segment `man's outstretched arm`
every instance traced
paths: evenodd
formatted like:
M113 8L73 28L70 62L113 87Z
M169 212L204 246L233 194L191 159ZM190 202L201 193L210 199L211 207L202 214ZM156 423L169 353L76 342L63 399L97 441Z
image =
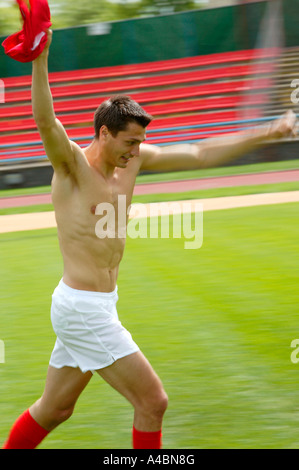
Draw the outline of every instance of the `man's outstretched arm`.
M70 141L61 123L56 117L54 110L53 103L48 77L48 57L50 44L51 44L52 33L49 29L48 34L48 42L43 52L38 58L33 61L32 70L32 103L33 115L48 157L52 165L55 170L70 173L74 163L74 155L73 148L74 144Z
M264 145L271 141L292 136L295 137L296 115L291 111L289 111L279 119L266 126L257 127L249 131L239 132L229 137L209 139L204 140L196 144L180 144L162 147L144 144L142 144L140 149L141 163L141 170L152 171L172 171L215 167L220 166L244 155Z

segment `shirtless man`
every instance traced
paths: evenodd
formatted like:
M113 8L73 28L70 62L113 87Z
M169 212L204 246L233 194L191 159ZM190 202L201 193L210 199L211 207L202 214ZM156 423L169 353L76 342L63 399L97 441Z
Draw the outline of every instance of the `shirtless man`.
M162 419L167 406L167 396L160 380L129 334L119 322L115 306L117 299L116 289L118 269L123 253L125 242L125 237L98 238L95 232L95 227L98 217L95 213L96 206L103 201L113 204L116 210L118 195L126 195L127 208L130 204L136 177L140 170L170 171L203 168L220 165L252 150L272 139L295 135L296 117L291 111L267 127L236 134L230 139L207 140L197 144L187 145L183 144L161 148L143 143L146 137L146 128L151 119L137 103L123 96L108 100L98 108L95 114L95 138L85 150L69 140L63 127L55 115L48 80L47 61L52 32L48 30L48 42L44 51L33 63L32 98L34 116L49 159L54 169L52 193L57 222L58 234L64 265L63 277L53 295L51 317L57 339L50 361L44 392L41 398L22 414L13 426L4 448L35 448L49 432L71 416L77 400L95 371L130 402L134 408L133 435L133 448L154 449L161 447Z

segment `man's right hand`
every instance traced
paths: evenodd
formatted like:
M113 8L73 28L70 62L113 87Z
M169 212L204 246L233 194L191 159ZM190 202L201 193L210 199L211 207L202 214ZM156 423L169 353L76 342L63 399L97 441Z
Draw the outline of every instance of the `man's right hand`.
M47 29L46 31L47 37L48 38L47 41L45 48L45 49L49 49L50 45L52 41L52 39L53 31L51 29Z
M37 60L40 58L48 57L49 51L50 46L52 41L52 37L53 33L51 29L47 29L45 32L47 35L47 41L43 51L35 60Z

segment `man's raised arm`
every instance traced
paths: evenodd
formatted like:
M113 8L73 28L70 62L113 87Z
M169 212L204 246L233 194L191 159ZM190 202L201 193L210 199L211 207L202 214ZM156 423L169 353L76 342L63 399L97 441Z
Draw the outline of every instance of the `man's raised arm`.
M198 143L190 144L180 144L162 147L144 144L141 147L141 170L156 171L173 171L193 169L208 168L222 165L240 157L274 140L296 135L296 116L292 111L288 111L279 119L266 126L261 126L248 131L240 132L236 133L229 137L213 138L204 140Z
M48 80L48 55L52 37L52 31L48 30L48 42L42 54L33 61L32 76L32 103L33 115L48 157L55 171L62 171L68 173L72 172L74 165L74 145L69 139L60 121L56 118L53 105L53 101Z

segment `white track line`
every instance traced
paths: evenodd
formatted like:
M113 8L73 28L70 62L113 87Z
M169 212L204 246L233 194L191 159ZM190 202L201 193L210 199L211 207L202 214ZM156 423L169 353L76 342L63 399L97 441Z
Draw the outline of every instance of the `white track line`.
M147 213L154 216L155 207L157 210L157 214L162 214L159 211L159 206L165 208L167 205L168 211L163 214L178 212L178 206L180 211L185 210L189 212L191 206L191 210L201 210L201 203L204 212L209 211L238 208L254 206L299 202L299 191L292 191L288 192L270 193L238 196L223 197L203 199L178 201L159 203L144 204L151 209ZM0 216L0 233L4 233L33 230L36 229L43 229L56 227L55 213L53 211L49 212L42 212Z

